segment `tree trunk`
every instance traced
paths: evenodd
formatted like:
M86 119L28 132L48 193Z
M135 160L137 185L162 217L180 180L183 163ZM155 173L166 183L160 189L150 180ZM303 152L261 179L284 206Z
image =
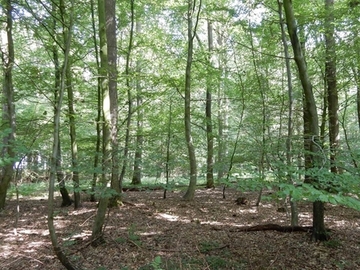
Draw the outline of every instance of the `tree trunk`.
M12 72L14 64L14 59L15 55L12 32L13 28L12 9L13 9L11 0L6 0L4 4L4 8L6 13L6 35L7 41L6 52L2 54L3 72L3 87L2 114L2 119L3 123L2 128L7 134L4 134L3 144L0 155L0 159L5 158L9 161L0 169L0 210L4 209L6 202L6 197L8 188L14 173L15 154L14 150L16 129L15 114L13 79Z
M127 167L128 161L128 156L130 140L130 128L131 124L132 106L132 100L130 80L130 60L131 54L133 47L133 39L134 31L135 17L134 0L130 0L131 8L131 18L130 35L127 54L126 57L126 64L125 68L126 80L126 84L128 103L128 109L126 123L126 127L124 147L123 162L123 163L120 175L120 185L122 186L123 179L124 179Z
M101 135L101 130L102 108L102 102L101 81L102 81L100 76L98 76L97 85L97 105L96 128L96 142L95 147L94 166L94 170L91 188L91 194L90 199L93 203L95 200L95 190L97 183L99 179L99 173L101 169L100 166L100 160L101 142L102 144ZM101 74L99 58L99 53L98 44L96 36L95 15L94 0L91 0L91 14L92 20L93 36L94 46L96 61L96 65L98 73Z
M297 28L291 0L284 0L284 5L289 34L294 54L295 61L298 69L298 73L301 81L304 97L304 108L309 120L310 144L310 150L312 161L312 166L317 169L321 164L321 158L318 154L319 150L320 152L318 119L317 110L310 79L308 75L306 63L303 54L297 32ZM326 240L328 237L324 223L324 213L323 208L325 204L321 201L315 201L313 204L313 234L312 236L313 240ZM316 183L316 178L312 178L311 181Z
M325 71L325 76L327 84L328 111L329 115L329 131L330 153L330 160L331 172L336 173L338 172L338 168L336 164L336 158L339 145L339 129L338 108L339 110L336 76L336 46L334 34L335 33L334 10L334 0L325 0L325 8L326 12L325 23L325 46L326 50Z
M72 175L71 174L72 179L74 188L74 208L77 209L80 207L80 200L79 181L78 160L78 156L76 134L75 120L74 99L72 82L71 65L71 60L69 54L69 60L66 70L65 79L68 98L68 106L69 114L68 112L69 121L70 147L71 149ZM63 23L62 27L63 37L64 44L67 44L68 32L69 29L65 23L66 21L66 11L65 4L64 0L60 0L60 13Z
M163 198L166 199L166 193L169 186L170 170L170 152L171 136L172 118L172 100L170 95L169 104L169 108L168 125L167 132L166 151L166 162L165 166L166 184L166 188L164 189Z
M67 34L67 41L65 45L65 49L64 60L63 66L61 74L61 79L58 96L55 100L54 130L53 131L53 143L51 159L51 165L49 183L48 213L48 218L47 218L50 237L54 251L56 255L64 267L69 270L73 270L77 269L68 259L64 252L62 250L58 242L54 224L54 191L55 179L57 171L57 165L59 145L59 138L61 106L65 89L65 78L69 57L71 40L71 36L73 21L72 17L73 11L73 0L71 3L70 19L69 26ZM55 6L53 5L53 11Z
M106 211L111 197L111 205L117 204L120 199L119 168L118 154L117 131L118 107L117 84L117 67L116 63L117 57L116 34L115 9L115 0L98 0L99 25L100 47L100 57L101 63L100 70L102 94L103 128L103 156L102 193L100 199L96 216L93 224L92 233L93 245L103 242L102 233ZM110 172L111 186L112 192L108 195L107 182L107 177Z
M111 188L116 191L118 195L114 199L120 200L121 186L119 182L119 169L118 146L118 105L117 82L117 47L116 24L116 18L115 11L116 9L115 0L105 0L106 34L107 44L108 60L109 91L110 107L110 115L109 119L110 123L110 127L111 161Z
M188 188L183 198L186 200L193 200L195 193L196 186L197 180L197 167L196 160L195 151L192 138L191 127L191 70L193 58L193 43L196 33L197 21L193 30L193 19L195 7L191 0L188 0L187 22L188 22L188 49L187 59L185 79L185 109L184 114L185 132L185 136L187 145L189 162L190 170L190 180ZM201 8L201 1L198 11L198 15L199 15ZM198 21L198 16L196 18Z
M107 185L109 173L109 169L111 169L110 128L111 119L110 112L109 82L108 73L108 58L106 29L105 4L105 0L98 0L99 35L100 43L100 64L99 75L101 82L100 82L102 97L102 115L103 119L102 129L103 133L102 148L102 164L101 189L102 191L100 195L98 207L92 229L92 235L93 245L95 245L102 241L102 231L105 220L105 216L108 205L109 199L106 193L107 191Z
M54 165L56 169L56 176L59 187L62 200L61 206L64 207L72 205L72 201L66 188L65 182L66 178L62 170L61 142L60 142L60 129L54 127L55 131L59 132L57 136L58 140L56 152L56 159ZM57 103L60 97L59 97L61 89L61 84L63 79L59 61L58 48L54 44L52 48L53 52L53 56L55 72L54 71L55 76L54 81L55 79L54 90L55 88L54 95L54 104L55 102L54 111L54 125L55 125L57 114L60 112L56 111L61 109L57 105ZM56 32L57 30L57 21L54 17L53 22L53 31ZM53 3L52 10L53 14L58 14L56 5Z
M141 173L142 155L143 133L143 120L142 97L141 89L142 89L140 78L141 66L141 61L137 59L136 64L136 108L137 118L136 120L137 124L136 145L134 161L134 168L132 180L132 185L141 185ZM138 19L136 22L136 33L139 34L141 33L141 24Z
M284 27L284 20L282 10L282 2L278 0L279 12L280 25L281 31L281 36L284 49L285 62L287 78L288 94L289 103L288 108L288 120L287 127L286 150L286 163L288 172L287 173L287 180L290 184L293 182L291 170L290 168L293 166L292 147L293 125L293 107L294 99L292 83L291 70L290 60L285 30ZM298 226L298 212L296 202L292 200L291 195L290 196L291 218L291 226Z
M214 180L213 169L214 165L213 163L214 143L212 116L212 76L209 75L207 78L206 97L206 124L207 146L207 163L206 186L208 188L214 188ZM208 67L208 73L212 72L211 71L212 65L212 61L211 56L212 58L213 44L213 29L211 21L208 20L207 24L208 36L208 48L209 52Z

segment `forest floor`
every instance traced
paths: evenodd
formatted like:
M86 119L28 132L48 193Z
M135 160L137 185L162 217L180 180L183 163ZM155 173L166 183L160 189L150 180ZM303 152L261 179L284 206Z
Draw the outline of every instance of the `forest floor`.
M254 206L258 193L242 193L232 190L227 190L227 199L222 199L221 187L214 189L198 189L194 202L186 202L181 199L182 192L168 192L167 200L162 199L164 191L129 191L124 193L125 205L110 210L107 217L104 234L106 242L96 248L91 246L90 239L92 223L96 212L96 203L84 202L81 210L75 210L71 207L65 208L56 207L55 223L58 239L69 258L80 269L108 270L133 269L177 269L346 269L360 269L360 212L340 206L326 205L326 225L331 231L331 239L327 242L315 243L310 240L310 232L248 231L239 231L242 227L266 224L290 225L287 212L278 212L276 203L263 200L259 207ZM5 210L0 213L0 269L8 270L35 269L64 269L54 255L50 241L47 226L47 204L46 197L20 198L19 207L20 211L17 226L15 222L17 203L14 199L9 202ZM301 226L311 226L311 203L304 202L299 205ZM246 196L249 201L248 205L237 205L235 201L238 196ZM61 200L58 196L55 203L60 206Z

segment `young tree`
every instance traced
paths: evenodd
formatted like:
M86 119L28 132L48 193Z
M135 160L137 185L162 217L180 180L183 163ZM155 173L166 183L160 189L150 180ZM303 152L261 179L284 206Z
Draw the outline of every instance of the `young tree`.
M197 166L194 146L192 137L191 126L191 71L193 59L193 46L200 15L201 7L201 0L199 1L197 14L195 13L196 7L196 0L192 1L188 0L187 21L188 44L187 45L187 60L185 78L185 108L184 112L185 134L186 141L188 150L188 154L190 170L190 180L188 188L184 196L184 200L193 200L195 193L197 178ZM195 24L193 27L193 19L195 15Z
M207 165L206 184L206 188L210 188L214 187L214 178L213 171L214 163L213 165L214 142L213 128L212 117L212 80L212 76L208 75L207 79L206 94L206 124L207 146ZM212 63L211 59L212 55L213 47L213 29L212 22L208 19L207 23L208 39L208 49L209 53L208 60L208 71L211 71Z
M72 173L72 179L74 186L74 208L77 209L79 208L81 203L80 200L79 179L78 158L78 148L76 132L76 124L75 117L76 115L74 107L74 97L72 79L72 74L71 70L72 60L71 55L69 55L68 66L67 64L65 75L67 95L68 95L68 109L69 127L70 141ZM62 21L63 44L67 44L68 32L68 24L67 20L68 14L66 14L66 4L64 0L60 0L60 6L59 4L61 23Z
M137 127L136 134L136 142L134 160L133 172L132 183L133 185L137 185L141 184L141 171L143 140L143 121L142 96L141 75L140 77L141 67L141 60L137 58L136 65L136 117L137 115L136 122ZM141 34L141 23L139 18L137 18L136 23L136 34Z
M339 145L339 122L338 111L339 107L338 102L338 97L336 75L336 51L335 32L334 9L334 0L325 0L325 47L326 51L325 60L325 78L327 87L327 91L329 122L329 131L330 153L330 163L331 172L336 173L338 172L338 168L336 162L336 158Z
M116 58L117 56L116 35L115 10L115 0L98 0L100 48L100 58L101 62L100 69L102 96L103 132L103 162L102 187L103 191L101 195L96 216L93 224L92 233L93 245L103 242L102 231L105 219L106 210L108 206L110 197L112 197L112 202L115 203L119 197L120 189L118 168L117 121L118 115L117 84L116 80L117 76ZM111 192L108 195L107 188L107 176L110 175L111 181L111 188L115 191L116 195Z
M309 134L304 134L309 141L311 157L314 168L320 168L321 164L322 158L319 154L320 150L318 118L316 105L311 82L308 74L306 61L305 61L298 36L297 29L297 24L295 18L291 0L285 0L283 1L288 31L293 49L294 57L298 70L299 77L302 85L304 98L304 111L307 115L309 120ZM325 228L324 219L324 203L318 199L313 202L313 231L312 238L315 240L328 240L328 235ZM309 179L313 183L317 181L317 179L313 177ZM305 168L308 170L312 168Z
M73 20L73 13L74 1L72 0L70 3L70 17L69 26L66 39L67 41L64 48L64 60L61 71L61 79L58 96L55 102L54 131L53 129L53 143L51 159L51 164L49 182L48 212L48 217L47 219L50 237L54 251L56 255L64 267L69 270L75 270L77 269L69 260L66 255L62 250L57 239L54 223L54 196L55 176L57 171L57 167L56 163L58 158L59 142L60 144L59 136L61 107L62 105L65 89L65 81L67 66L69 62L69 58L71 41L72 34Z
M293 162L292 153L292 147L293 125L293 108L294 98L291 73L290 58L288 48L287 41L284 24L284 20L282 10L282 2L279 0L277 0L279 9L279 14L281 33L282 45L283 43L286 69L287 80L288 94L289 103L288 108L288 122L287 127L286 150L286 164L288 168L289 172L287 174L288 182L291 183L293 182L292 176L292 172L290 170ZM298 212L296 203L290 196L291 214L291 226L298 226Z

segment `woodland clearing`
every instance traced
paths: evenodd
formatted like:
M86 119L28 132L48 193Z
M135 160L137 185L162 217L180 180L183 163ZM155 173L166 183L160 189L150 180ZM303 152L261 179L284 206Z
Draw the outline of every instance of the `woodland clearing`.
M220 187L214 189L197 189L195 201L187 202L182 200L180 191L168 192L167 199L163 199L163 190L145 191L128 191L124 193L124 206L109 210L104 233L106 243L96 247L91 246L90 238L92 224L96 210L96 203L84 201L81 209L75 211L72 207L64 208L57 207L55 219L57 236L64 250L74 264L81 269L97 270L142 269L292 269L360 269L360 212L345 207L326 204L325 217L326 227L330 229L331 239L327 242L310 242L310 232L281 232L272 230L258 231L238 231L245 226L268 224L289 225L289 215L285 212L278 212L276 202L269 200L263 200L259 207L254 206L258 194L254 192L246 193L228 189L226 199L222 199L222 191ZM0 269L16 270L27 269L64 269L55 256L50 242L46 219L47 213L47 197L26 197L19 200L19 212L17 226L16 222L17 200L10 200L5 209L0 214ZM312 203L302 201L299 205L299 226L311 226ZM240 195L248 198L248 205L237 205L235 201ZM58 207L61 203L61 198L57 197L55 202Z

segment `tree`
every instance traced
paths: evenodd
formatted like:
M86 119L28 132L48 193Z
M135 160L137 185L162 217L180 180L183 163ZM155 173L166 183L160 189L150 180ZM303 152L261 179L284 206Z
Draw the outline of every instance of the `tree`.
M126 77L127 106L126 127L124 145L123 158L122 156L123 162L120 174L120 186L122 186L126 171L128 162L129 151L130 137L130 130L132 113L133 113L132 105L133 99L132 101L131 85L130 72L131 74L130 67L131 55L133 48L133 41L135 21L135 15L134 0L130 0L131 12L131 17L129 38L128 49L126 53L125 73Z
M62 68L65 68L60 66L59 54L57 44L58 41L55 34L49 39L53 39L54 44L52 47L52 52L55 71L54 72L54 110L54 125L56 125L56 121L61 121L56 119L61 110L61 107L59 107L58 102L60 95L62 85L62 81L66 79L62 77ZM66 177L63 171L62 166L62 159L61 144L60 129L54 126L54 130L60 133L57 136L58 140L57 147L57 157L55 162L56 170L56 176L62 198L62 207L70 206L72 203L69 193L66 187L65 182ZM57 9L57 5L54 3L52 3L52 13L54 14L53 21L53 33L57 33L57 21L56 14L58 14ZM64 48L66 47L67 41L66 39L70 37L68 34L68 30L63 29L64 35L63 39L64 43ZM65 23L63 20L66 18L62 18L62 23L63 23L62 27L65 28ZM61 4L62 9L64 9L64 3ZM66 67L68 70L69 63L67 63ZM60 12L65 12L63 10ZM66 71L65 77L67 73Z
M97 245L103 241L102 235L102 231L105 219L106 210L108 206L110 197L112 200L112 204L116 203L119 197L120 189L118 169L118 158L117 129L118 108L117 93L117 84L116 80L117 76L116 58L117 58L115 10L115 0L98 0L100 48L100 57L101 61L100 70L102 95L103 135L103 141L102 186L102 191L96 216L93 224L92 233L93 245ZM107 178L110 174L112 191L109 192L107 188Z
M137 185L141 184L141 171L143 140L144 139L143 132L143 123L142 94L141 89L142 89L140 76L141 70L141 60L137 58L136 65L136 117L137 115L136 122L137 127L136 132L136 140L135 151L133 171L132 184ZM136 34L139 35L141 34L141 23L138 17L136 21Z
M295 60L298 70L299 77L302 85L304 100L304 111L307 115L309 120L309 130L310 134L304 134L309 141L310 147L310 151L312 160L311 164L316 168L320 168L322 158L319 154L320 150L319 135L318 118L316 105L311 82L307 70L307 65L304 58L297 32L297 25L294 14L291 0L286 0L283 2L285 11L288 30L293 50ZM325 228L324 219L324 203L318 199L313 202L313 231L312 238L315 240L328 240L328 235ZM316 178L312 178L310 182L315 182ZM309 170L310 168L305 168Z
M329 122L329 132L330 154L330 168L333 173L338 173L338 167L336 163L336 158L339 145L339 134L338 99L336 76L336 53L335 32L334 9L334 0L325 0L325 9L326 13L325 18L325 47L326 51L325 68L325 78L327 87L327 91Z
M62 106L63 99L66 86L65 85L66 79L65 81L67 67L69 60L70 49L72 32L73 22L73 13L74 1L70 1L70 19L69 26L67 34L66 43L64 49L64 60L61 73L61 80L59 89L59 93L55 102L54 130L53 131L53 143L51 161L51 165L49 181L48 211L48 215L47 219L50 237L54 251L56 255L65 268L69 270L73 270L77 269L68 259L58 242L54 224L54 193L55 179L57 168L57 164L59 145L60 142L59 137L61 106Z
M71 70L72 60L71 56L69 54L69 63L68 63L65 75L66 77L66 86L68 98L68 108L69 128L70 140L72 173L72 179L74 186L74 208L77 209L79 208L81 203L80 198L79 178L78 157L78 148L76 130L76 121L75 117L76 115L74 107L74 98L72 78L72 74ZM66 15L65 0L60 0L60 16L62 24L63 39L63 43L67 45L68 34L67 36L68 28L66 25L66 21L67 13Z
M292 174L290 170L293 162L292 155L292 143L291 141L293 133L293 108L294 98L292 82L291 70L289 53L284 25L284 22L282 10L282 3L278 0L279 12L280 25L281 31L281 35L282 43L284 48L284 52L286 68L287 82L289 103L288 110L288 120L287 129L288 129L286 141L286 163L289 171L287 174L288 182L293 183ZM291 212L291 226L298 226L298 213L296 203L290 196Z
M207 146L207 161L206 188L210 188L214 187L214 178L213 171L214 163L213 165L214 142L212 115L212 76L208 76L207 80L206 95L206 124ZM208 40L208 51L209 49L208 64L209 66L208 71L211 71L212 63L211 59L213 48L213 28L212 23L209 19L207 22Z
M195 152L192 136L191 127L191 70L193 58L193 49L194 39L196 35L196 30L198 23L200 13L201 9L201 0L200 0L197 13L195 15L196 5L196 0L192 1L188 0L187 21L188 25L187 26L188 39L187 50L187 58L185 78L185 107L184 112L185 134L186 141L187 145L189 162L190 170L190 180L188 188L184 196L184 200L192 200L194 197L196 187L197 177L197 168ZM196 20L194 28L193 26L193 16L197 15L196 16Z
M7 190L13 176L15 160L15 139L16 131L15 110L14 99L13 76L13 69L15 61L15 54L13 38L13 8L11 0L6 0L3 7L6 15L6 38L7 40L5 48L1 48L1 56L3 67L2 98L1 97L2 111L2 126L1 128L4 132L1 146L0 161L2 163L0 173L0 211L5 207Z

